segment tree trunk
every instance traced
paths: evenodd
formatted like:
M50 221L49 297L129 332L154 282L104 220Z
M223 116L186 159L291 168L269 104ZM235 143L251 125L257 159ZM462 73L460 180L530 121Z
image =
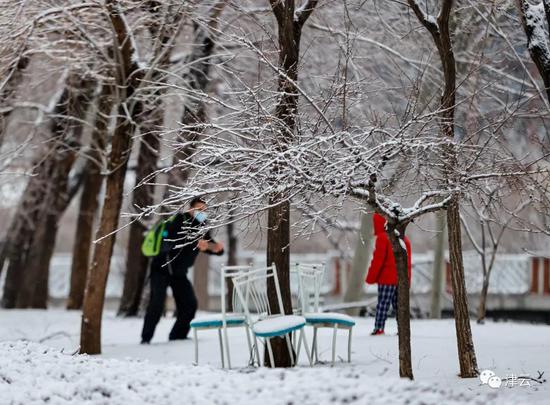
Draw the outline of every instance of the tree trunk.
M493 238L491 258L489 263L487 266L485 259L485 248L483 251L483 260L482 264L484 269L483 282L482 289L480 295L480 299L478 311L478 316L477 323L483 324L486 316L486 307L488 291L492 270L494 266L498 248L498 244L504 232L505 227L503 227L501 233L496 242L495 242ZM490 226L489 224L486 226Z
M454 312L460 368L460 376L464 378L471 378L476 377L478 372L473 340L471 332L463 265L462 248L461 227L458 201L455 198L450 204L447 210L449 249Z
M52 139L54 147L43 166L44 174L40 207L40 215L36 224L31 250L21 279L22 283L19 289L16 307L21 308L37 307L42 308L47 307L48 292L49 266L54 251L57 232L60 220L81 183L82 173L73 168L80 146L80 142L89 105L93 96L94 82L75 74L71 74L68 80L65 97L56 109L56 114L52 120ZM77 173L72 179L70 176L72 170Z
M119 89L120 99L117 114L117 120L114 131L108 167L109 174L106 180L106 192L101 215L92 261L88 271L83 306L83 312L81 325L80 352L90 354L101 354L101 323L106 287L122 202L124 181L131 148L134 118L139 112L139 102L132 107L132 96L136 89L139 78L137 74L137 66L133 59L134 51L124 18L117 8L114 0L106 0L106 7L116 35L114 44L117 69L115 70L116 82Z
M446 244L445 242L447 237L446 232L446 216L445 212L436 212L436 231L438 232L434 251L433 273L431 294L430 317L432 319L441 319L442 309L442 295L445 279L444 277L446 268L445 263L445 248Z
M477 368L475 352L469 321L467 297L465 289L464 273L462 255L461 226L459 212L459 196L455 195L447 210L447 220L450 260L453 289L453 303L454 307L459 361L462 377L475 377L477 373ZM460 141L455 138L454 124L455 116L456 84L456 65L451 38L450 27L450 18L454 3L454 0L443 0L437 19L427 19L415 0L409 0L409 4L419 20L431 34L437 49L443 69L444 81L444 88L441 100L439 116L441 136L449 139L454 143ZM446 176L449 189L455 188L453 175L448 175L453 172L457 162L456 151L451 143L446 163Z
M477 316L477 323L482 324L484 323L486 316L486 304L488 292L489 284L489 280L487 276L485 276L483 280L482 288L480 294L480 298Z
M8 260L7 272L2 297L2 307L9 309L16 307L17 297L26 267L27 258L30 253L35 233L36 225L39 221L43 207L44 185L48 183L50 175L49 166L51 159L45 158L42 155L50 156L55 154L51 149L47 148L36 160L34 166L35 176L30 177L20 200L19 207L16 211L10 225L6 240L3 247L1 268L4 261ZM68 96L68 91L66 87L62 92L56 93L55 110L56 115L64 113L64 109ZM50 135L54 136L56 132L52 131Z
M81 309L83 300L91 246L92 242L94 221L99 204L99 196L103 182L102 163L108 135L109 118L113 105L112 87L104 83L99 97L94 129L92 135L91 146L88 154L89 160L84 178L73 248L71 269L70 288L67 304L67 309Z
M410 331L410 287L408 275L408 257L404 238L406 225L393 225L388 223L387 230L388 237L391 243L398 275L398 307L396 317L397 317L398 331L399 361L399 372L401 378L406 378L413 379L411 352Z
M270 0L271 7L277 21L278 31L279 58L278 65L282 73L278 78L278 85L279 101L275 109L275 114L278 124L273 135L276 139L271 140L282 152L292 140L295 132L298 97L297 84L301 34L303 26L317 5L317 0L308 0L299 11L295 10L294 0L290 0L283 3L277 0ZM290 231L290 203L285 195L274 195L270 197L270 207L268 212L267 249L267 265L276 264L285 314L292 314L292 306L290 286L289 257ZM272 338L271 342L276 367L288 367L292 365L290 356L284 338ZM276 309L277 303L277 296L273 283L269 282L267 287L270 306ZM274 175L278 169L273 167Z
M41 275L38 271L44 268L40 266L43 253L43 249L52 249L55 244L55 237L52 242L48 242L49 232L54 231L51 229L47 229L50 221L46 220L47 224L41 223L37 224L31 246L26 260L24 266L25 271L20 276L20 284L18 288L16 302L16 308L28 308L32 307L34 293L40 281ZM43 196L43 203L47 206L40 209L41 214L44 214L47 209L53 202L52 196L53 192L52 187L47 187ZM38 219L43 222L43 218Z
M372 243L373 239L372 214L365 213L361 215L361 226L355 248L352 266L347 289L344 295L344 302L352 302L359 301L363 294L363 288L370 258L372 254L373 247ZM361 308L350 308L346 310L347 314L353 316L358 316Z
M31 177L26 187L17 210L11 222L8 235L3 248L4 250L3 258L8 261L7 272L4 284L2 300L2 307L8 309L15 308L20 285L35 233L35 226L39 219L40 213L39 209L42 193L40 186L45 180L43 173L40 169L35 177Z
M43 309L47 308L47 302L49 294L48 286L49 276L49 263L54 251L57 231L57 219L55 214L49 213L46 217L45 223L41 224L38 228L35 236L33 246L27 262L28 269L23 275L23 281L19 290L17 300L17 308L39 308Z
M132 124L125 116L125 108L121 106L118 111L119 117L113 137L112 148L109 158L109 175L106 181L106 192L102 210L99 228L96 234L98 241L95 245L92 262L87 274L81 329L80 352L90 354L101 354L101 322L104 303L106 285L116 236L115 232L118 226L119 216L122 203L124 181L131 145Z
M6 253L6 257L8 261L7 271L3 289L2 303L2 307L8 309L15 308L22 273L21 269L23 269L29 252L33 234L33 229L32 225L38 214L37 210L32 210L30 204L34 198L24 199L22 206L17 211L10 227L10 236L5 245ZM28 184L25 194L29 188Z
M68 176L75 159L81 125L78 120L73 124L72 117L82 118L85 114L82 108L88 99L90 82L73 74L68 76L64 90L55 94L57 98L51 124L49 146L39 157L35 165L36 175L30 178L22 197L22 201L13 219L5 246L6 252L3 256L9 260L2 304L5 308L24 307L32 307L38 280L47 280L47 275L39 275L40 271L47 271L52 252L51 239L55 242L55 236L50 233L55 229L40 229L48 226L46 222L53 220L49 216L54 215L58 220L68 204L72 195L67 188L69 183ZM42 291L38 294L44 296L44 289L48 286L41 284ZM74 139L70 139L72 134L76 135ZM43 236L37 239L37 235Z
M283 202L269 209L268 214L267 249L267 265L275 264L284 308L283 307L284 314L292 314L292 306L290 284L290 261L289 257L290 231L289 223L290 217L290 206L289 202ZM285 339L279 337L270 339L275 363L275 367L292 367L291 359ZM269 301L271 308L278 308L277 292L274 284L273 279L269 279L267 287ZM269 356L263 356L266 360L266 365L272 366L268 360Z

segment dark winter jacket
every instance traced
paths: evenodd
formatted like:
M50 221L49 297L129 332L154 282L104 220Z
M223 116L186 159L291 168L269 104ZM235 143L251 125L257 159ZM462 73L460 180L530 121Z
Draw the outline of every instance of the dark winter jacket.
M177 213L174 219L166 224L161 250L161 252L154 260L152 271L158 271L167 272L172 275L181 276L186 275L189 267L192 267L199 252L198 245L198 239L203 239L213 243L217 243L211 236L210 231L208 231L200 237L198 233L205 224L198 222L189 212ZM223 250L216 253L207 249L206 254L223 255ZM191 239L192 243L188 243Z
M376 239L373 255L367 275L366 280L367 284L397 285L397 271L392 247L388 237L385 231L385 219L381 215L374 213L373 219L374 232ZM408 257L408 271L409 283L411 278L411 245L409 239L406 237L404 238Z

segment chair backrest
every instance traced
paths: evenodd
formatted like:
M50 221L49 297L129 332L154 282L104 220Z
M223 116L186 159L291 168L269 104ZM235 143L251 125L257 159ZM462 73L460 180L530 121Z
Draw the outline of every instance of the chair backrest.
M310 312L318 312L320 304L320 292L323 284L325 273L325 263L297 263L292 267L291 272L295 274L298 280L298 296L299 308L302 314Z
M233 277L233 284L246 316L251 322L251 314L253 313L259 316L259 320L272 315L280 315L284 314L284 310L278 277L275 264L270 266L251 270ZM277 299L276 305L270 305L267 290L269 281L273 283L276 291Z
M222 316L224 319L227 312L227 301L228 285L228 280L232 279L238 275L246 273L252 269L252 265L242 265L230 266L224 265L221 269L221 310ZM232 304L232 313L244 313L244 309L241 304L234 289L230 290L231 295L230 299Z

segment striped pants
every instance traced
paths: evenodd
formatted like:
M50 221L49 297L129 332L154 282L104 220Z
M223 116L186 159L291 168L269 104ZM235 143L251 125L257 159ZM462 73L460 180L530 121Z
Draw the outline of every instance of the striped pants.
M397 314L397 285L382 285L378 284L378 301L376 309L375 325L375 329L384 329L385 323L390 305L391 304L396 314Z

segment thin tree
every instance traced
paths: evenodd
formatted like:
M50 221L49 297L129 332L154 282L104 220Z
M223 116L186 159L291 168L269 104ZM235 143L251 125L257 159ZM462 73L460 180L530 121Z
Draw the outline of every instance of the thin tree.
M442 314L442 306L443 290L445 278L446 264L445 252L446 230L445 212L438 212L436 215L436 236L433 260L432 283L430 302L430 319L440 319Z
M2 304L6 308L39 306L44 308L47 298L47 273L55 241L55 235L58 221L78 189L82 175L81 170L75 170L72 177L69 177L78 149L78 141L82 128L82 122L91 97L90 86L85 80L79 81L77 73L61 76L63 88L52 96L48 113L50 117L49 137L45 143L40 156L36 159L33 169L35 175L30 178L22 195L19 206L12 220L11 229L3 247L2 259L9 259Z
M284 2L277 0L270 0L271 7L276 19L278 28L279 62L280 73L278 79L279 100L274 113L278 125L274 128L273 142L278 145L279 149L284 150L287 144L291 143L296 129L296 119L298 98L299 94L297 89L298 73L300 57L300 43L303 27L317 5L318 0L307 0L296 10L295 0L288 0ZM271 207L268 211L267 252L267 263L276 265L283 299L284 311L288 314L292 314L292 305L290 293L290 269L289 256L290 234L290 203L285 194L275 193L270 198ZM276 367L291 367L291 359L284 338L275 338L271 341ZM271 305L276 305L277 301L276 291L272 283L268 283L268 294ZM280 169L273 166L274 174Z
M113 132L111 150L108 160L108 174L106 180L106 189L92 260L88 270L83 305L80 342L80 353L97 354L101 353L101 324L107 279L111 261L122 202L124 181L134 132L134 122L132 118L139 112L137 108L138 103L134 103L132 98L139 84L138 66L136 62L134 44L131 33L119 6L115 0L106 0L105 6L108 17L113 29L114 70L118 107L117 116Z
M63 115L54 118L52 131L56 134L55 141L57 146L52 152L49 162L43 169L47 171L41 202L42 212L35 225L33 241L18 291L17 308L47 308L48 292L49 268L55 245L58 228L62 217L80 186L84 176L85 166L77 164L78 153L81 148L81 140L87 113L92 102L95 85L95 81L80 75L71 75L68 84L68 97Z
M456 194L447 207L447 224L454 312L461 378L471 378L477 376L478 371L474 345L472 337L464 275L459 200L459 194ZM437 50L443 68L444 86L440 107L441 135L456 143L454 123L456 92L456 64L453 50L449 23L453 7L453 0L446 0L442 1L437 19L429 16L422 10L416 0L408 0L408 4L420 22L431 35ZM456 156L453 152L454 145L450 144L449 160L447 166L456 166L457 160ZM456 178L447 175L448 184L450 188L456 187ZM448 167L444 170L450 171Z
M95 115L94 126L88 151L84 154L88 160L83 183L72 254L70 287L67 304L67 309L82 309L86 279L93 236L94 223L99 206L99 196L103 180L103 166L105 150L107 142L110 117L113 106L113 94L112 84L103 83L97 102L97 110Z
M480 258L482 274L482 283L477 311L477 323L482 325L485 321L486 313L487 299L492 271L493 271L499 248L503 237L513 221L518 219L519 213L529 204L528 200L519 203L515 209L507 213L507 218L503 218L505 209L499 207L495 211L495 202L502 200L503 196L499 194L500 188L493 188L487 192L485 200L479 205L474 202L472 197L470 203L475 212L475 219L477 223L480 236L478 241L472 229L464 215L461 215L461 220L465 231L474 249Z

